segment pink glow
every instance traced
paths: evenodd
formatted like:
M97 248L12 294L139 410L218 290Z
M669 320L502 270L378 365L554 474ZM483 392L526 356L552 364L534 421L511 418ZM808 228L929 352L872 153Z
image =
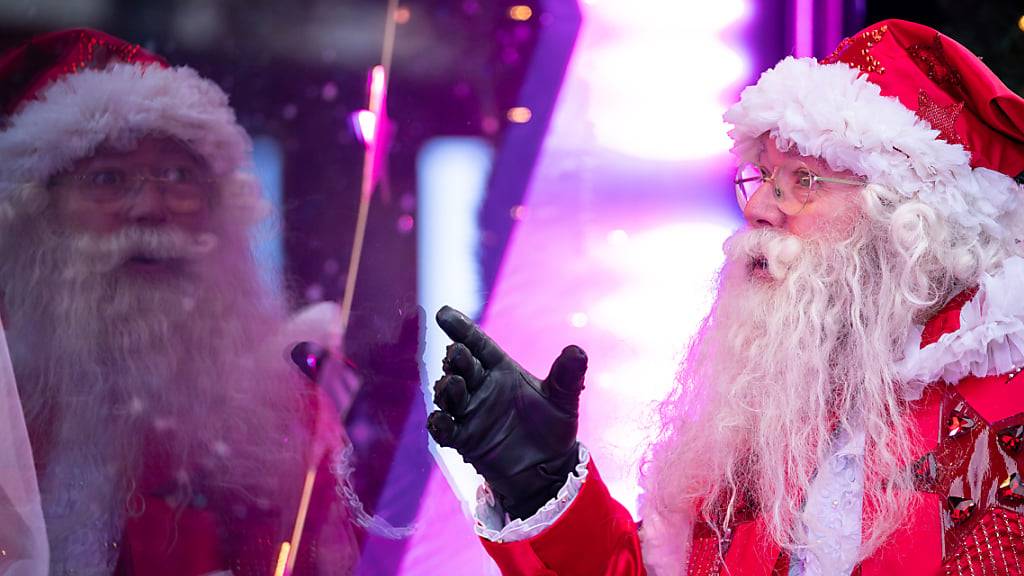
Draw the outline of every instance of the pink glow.
M496 567L484 551L473 530L472 522L467 518L470 514L469 506L457 498L443 474L435 473L430 476L423 494L417 520L421 528L410 537L398 574L408 576L462 575L471 576L500 576ZM372 570L366 574L375 574Z
M801 57L808 57L813 56L813 36L812 36L814 13L814 4L813 0L796 0L794 10L794 24L795 36L794 56Z
M688 1L637 0L633 2L598 1L582 7L585 13L584 28L573 65L585 91L586 116L598 141L603 147L637 157L670 160L705 158L727 151L730 145L720 118L732 96L732 89L747 75L746 56L725 38L725 32L743 21L749 12L745 0L723 0L699 4Z
M543 377L562 348L572 342L585 348L591 360L582 400L579 438L588 446L614 496L635 514L638 461L650 438L654 404L672 388L679 355L709 307L714 272L722 262L721 243L737 222L730 174L729 141L720 115L735 96L749 66L744 52L728 35L749 15L749 0L721 0L709 4L688 0L582 0L584 22L542 152L523 203L509 215L517 220L482 320L483 327L528 370ZM459 457L446 448L436 454L446 475L433 474L417 520L426 530L410 541L400 575L497 574L472 535L472 520L459 514L471 509L472 493L457 475ZM444 345L432 346L430 327L424 357L428 373L439 368ZM458 287L444 285L443 302L457 304ZM663 161L645 163L643 178L637 181L637 158ZM421 236L431 227L422 214L416 220ZM431 313L442 300L420 299ZM427 282L432 267L421 264L421 282ZM685 170L678 160L701 159Z
M637 462L653 431L653 406L672 389L679 356L710 305L714 274L721 263L721 246L733 225L710 222L681 222L682 214L654 215L640 211L611 210L599 216L581 236L575 226L563 226L576 208L562 198L533 199L543 217L536 216L521 223L485 320L485 329L534 374L544 375L560 349L571 342L582 346L591 358L587 388L582 398L580 438L591 449L613 494L633 513L638 493ZM629 226L628 241L607 229L621 225Z
M383 128L382 118L385 112L386 86L386 77L384 67L378 64L372 68L369 74L368 85L367 109L359 110L352 114L357 136L372 154L377 154L374 146L380 138L379 130Z
M377 65L372 68L370 75L369 98L369 109L377 115L381 112L386 93L386 76L384 67L381 65Z
M725 0L709 4L675 0L639 0L633 3L597 0L582 5L584 24L531 188L523 203L530 216L517 223L484 318L484 328L528 369L543 376L561 349L572 342L585 348L590 358L588 385L582 397L580 439L589 446L614 496L635 513L638 462L651 435L655 404L671 390L679 357L709 306L714 275L722 260L721 244L736 224L731 188L725 176L721 188L695 189L691 181L708 181L702 170L725 174L731 164L722 112L734 98L748 67L744 51L727 36L750 12L747 1ZM659 160L701 159L691 174L673 164L650 164L643 185L633 186L631 172L635 157ZM721 212L689 201L701 197L721 197Z
M354 113L354 119L358 136L363 143L368 146L372 145L375 140L376 133L377 119L376 115L368 110L360 110Z
M405 234L411 232L415 224L415 220L413 216L406 214L399 217L396 224L396 228L400 233Z

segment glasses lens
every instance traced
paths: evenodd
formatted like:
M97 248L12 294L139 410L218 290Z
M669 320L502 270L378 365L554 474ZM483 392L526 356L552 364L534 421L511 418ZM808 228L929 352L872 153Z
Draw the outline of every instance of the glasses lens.
M97 203L110 203L122 200L131 186L131 180L128 174L120 169L112 168L103 168L89 171L73 178L78 185L79 192L84 198Z
M762 169L757 165L750 163L744 163L738 167L735 178L737 200L742 208L764 181L764 175Z

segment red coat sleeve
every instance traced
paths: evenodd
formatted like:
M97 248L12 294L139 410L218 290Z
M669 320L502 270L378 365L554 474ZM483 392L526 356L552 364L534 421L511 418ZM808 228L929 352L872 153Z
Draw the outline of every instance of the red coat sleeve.
M645 576L636 524L629 513L610 495L591 459L588 465L588 474L577 496L557 521L537 536L521 541L501 543L481 539L485 548L498 565L504 576Z

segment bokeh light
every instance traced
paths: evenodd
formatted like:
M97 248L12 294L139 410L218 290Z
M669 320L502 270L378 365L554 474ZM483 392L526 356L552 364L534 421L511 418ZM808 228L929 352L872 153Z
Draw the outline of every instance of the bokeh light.
M524 5L514 5L508 9L508 14L511 19L518 21L527 21L532 17L533 13L532 9L528 6Z
M515 123L525 123L531 120L532 116L532 111L527 107L513 107L508 110L506 116L509 121Z

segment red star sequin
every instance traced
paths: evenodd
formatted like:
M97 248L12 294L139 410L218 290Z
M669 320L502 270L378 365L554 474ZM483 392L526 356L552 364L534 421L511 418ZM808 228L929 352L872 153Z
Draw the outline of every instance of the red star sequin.
M1024 523L1019 515L1003 509L993 509L988 513L968 522L973 528L965 538L963 544L944 560L941 572L935 572L947 576L1020 576L1023 572L1021 562L1024 557Z
M952 144L965 145L957 132L955 125L964 107L964 102L959 101L947 106L938 105L923 89L919 92L917 116L931 124L933 129L938 130L942 139Z
M941 35L936 34L930 44L916 44L907 48L908 53L918 66L925 72L929 79L936 83L945 91L961 98L963 93L961 76L948 62L942 44Z
M71 73L77 72L85 68L102 69L112 60L118 60L130 64L135 64L141 50L140 46L133 44L113 44L83 31L80 36L79 43L79 51L77 57L68 63L66 72Z
M839 62L843 62L866 73L874 73L883 74L885 70L880 61L870 54L872 47L882 41L888 30L888 26L884 25L877 28L866 31L856 36L844 39L837 47L833 53L821 61L822 64L831 64Z

